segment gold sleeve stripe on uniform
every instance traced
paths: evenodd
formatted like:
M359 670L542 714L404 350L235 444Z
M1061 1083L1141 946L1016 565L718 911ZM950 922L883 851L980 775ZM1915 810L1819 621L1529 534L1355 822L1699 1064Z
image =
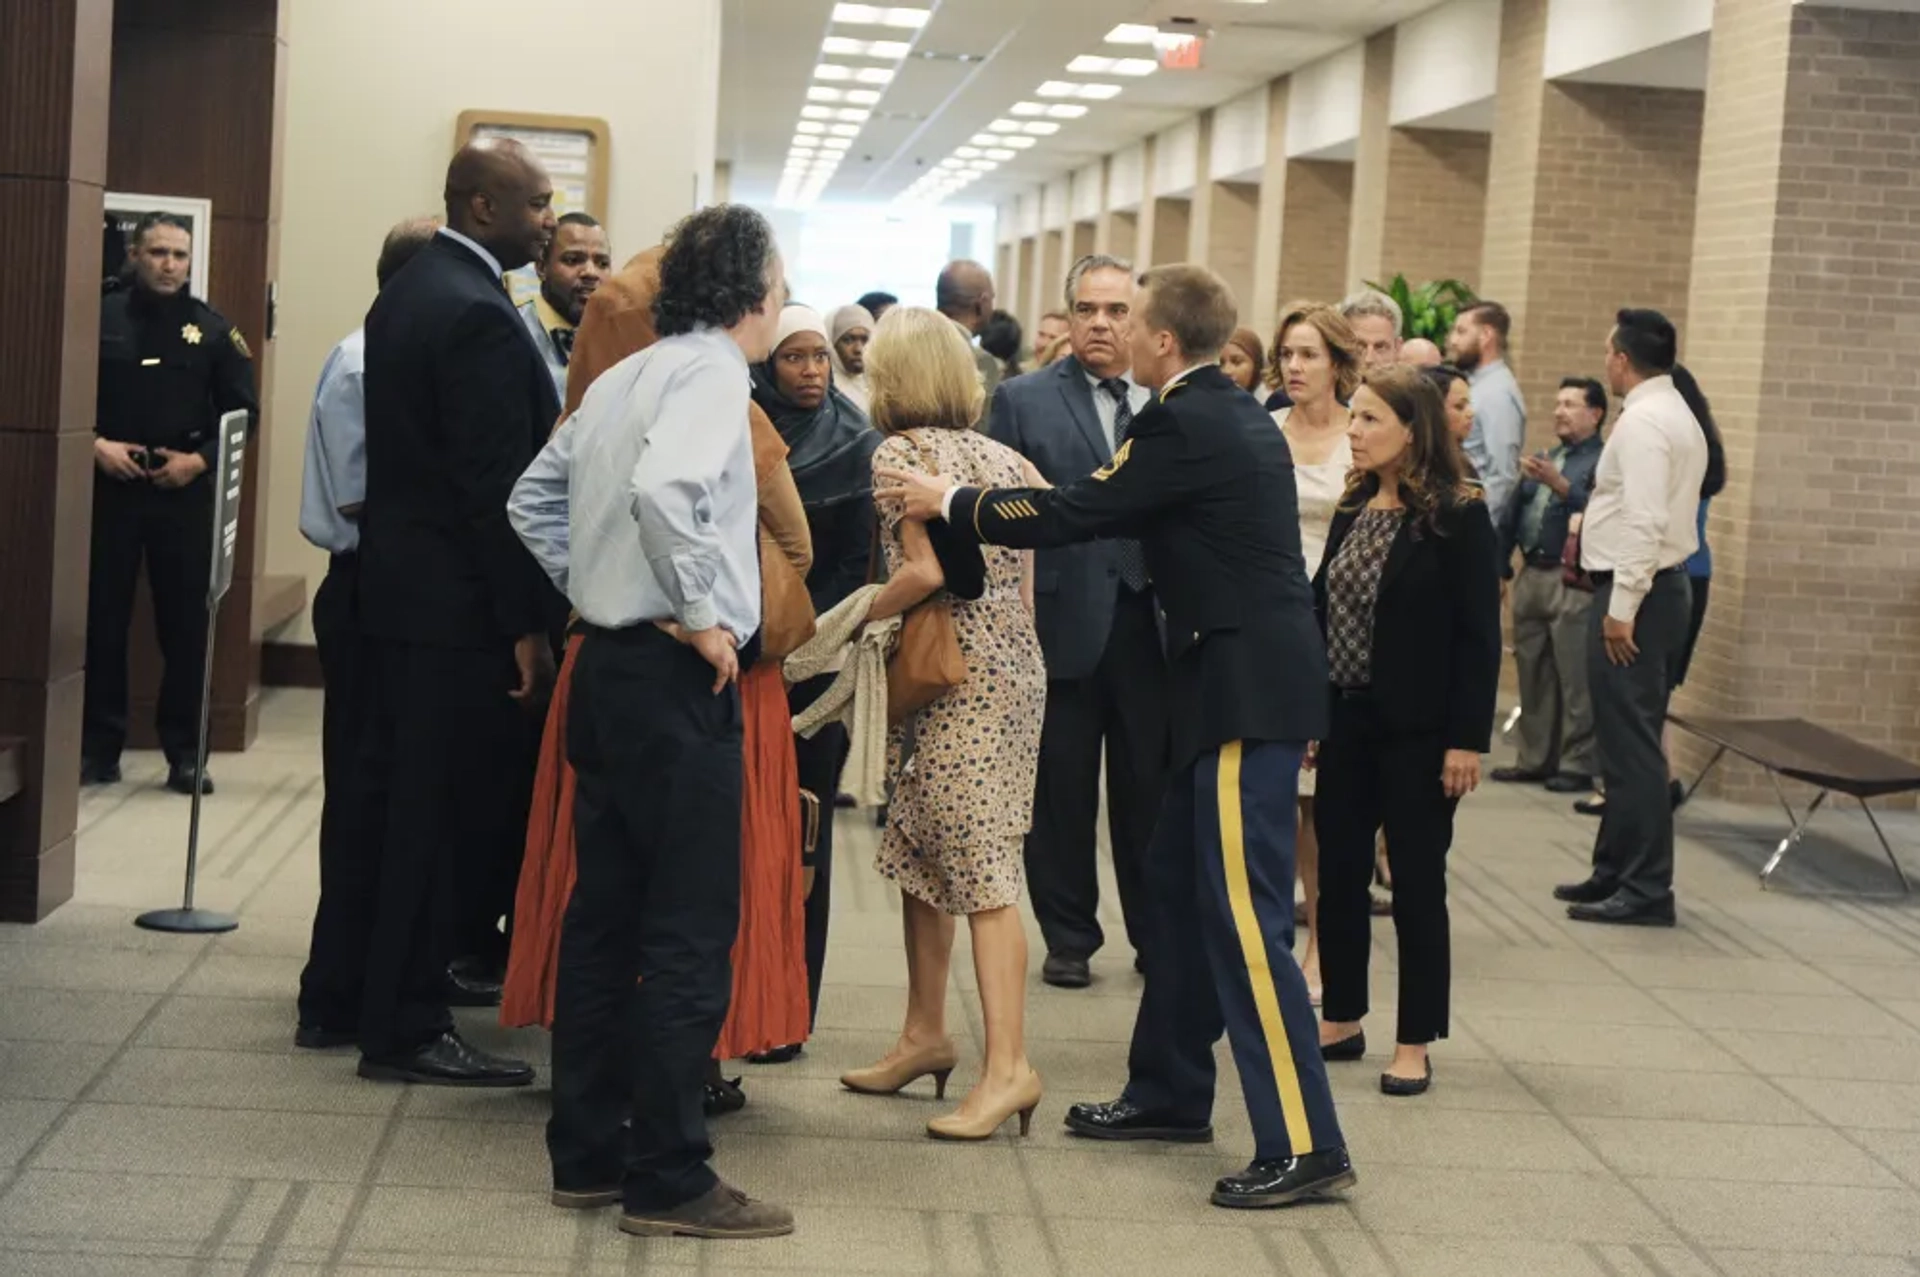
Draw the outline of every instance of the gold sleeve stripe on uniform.
M1225 882L1231 911L1269 1057L1291 1153L1296 1157L1314 1149L1313 1137L1264 939L1253 904L1245 853L1241 800L1242 741L1234 741L1220 747L1216 792Z
M980 514L985 502L987 493L983 491L976 493L972 514L972 522L976 540L984 542L985 539L980 526Z

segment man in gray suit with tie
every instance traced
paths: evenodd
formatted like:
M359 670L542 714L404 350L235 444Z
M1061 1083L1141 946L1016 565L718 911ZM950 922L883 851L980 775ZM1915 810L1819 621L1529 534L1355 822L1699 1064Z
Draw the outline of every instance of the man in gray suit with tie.
M1091 983L1088 959L1105 941L1098 917L1096 831L1102 750L1105 754L1110 838L1126 929L1141 968L1142 864L1164 790L1168 745L1165 664L1151 585L1137 540L1107 540L1035 552L1036 621L1049 679L1032 826L1025 852L1030 897L1048 949L1042 977L1048 984L1075 989ZM1128 339L1134 282L1130 264L1102 254L1076 261L1065 282L1073 356L1001 384L993 393L986 430L994 438L1021 452L1054 485L1082 479L1110 461L1152 393L1131 381Z

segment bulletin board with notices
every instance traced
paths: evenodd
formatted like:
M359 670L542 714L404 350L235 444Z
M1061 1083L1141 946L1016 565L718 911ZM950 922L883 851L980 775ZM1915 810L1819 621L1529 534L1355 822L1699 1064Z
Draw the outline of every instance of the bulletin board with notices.
M541 162L553 182L553 210L556 216L582 211L605 222L610 163L610 131L605 119L508 111L467 110L459 116L456 127L455 148L474 141L502 138L520 142ZM532 267L509 273L507 283L517 305L539 289Z

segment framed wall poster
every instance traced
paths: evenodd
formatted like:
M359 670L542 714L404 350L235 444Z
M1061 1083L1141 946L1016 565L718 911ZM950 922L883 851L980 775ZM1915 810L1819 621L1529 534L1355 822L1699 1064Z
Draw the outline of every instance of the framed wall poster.
M593 117L475 109L462 112L456 124L455 149L473 141L506 137L524 144L543 165L553 182L555 216L582 211L605 223L610 162L609 127L605 120ZM515 305L523 304L539 290L538 277L532 265L506 274L505 282Z
M193 241L188 285L193 296L207 301L213 219L210 199L205 198L109 192L104 195L103 238L103 280L118 273L126 266L126 254L133 227L148 212L163 212L176 215L189 223Z

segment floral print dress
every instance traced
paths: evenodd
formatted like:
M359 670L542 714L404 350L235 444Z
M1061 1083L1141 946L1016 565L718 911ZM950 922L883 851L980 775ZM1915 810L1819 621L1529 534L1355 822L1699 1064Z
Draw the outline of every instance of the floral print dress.
M1038 751L1046 697L1046 673L1033 619L1021 596L1024 552L985 545L986 589L978 601L951 599L954 628L968 669L965 681L890 731L888 821L876 859L877 870L919 900L950 914L971 914L1018 903L1023 887L1023 841L1030 825ZM874 455L873 466L945 475L970 487L1025 486L1020 455L977 431L921 429L889 438ZM889 572L904 562L896 511L882 511L883 541Z

